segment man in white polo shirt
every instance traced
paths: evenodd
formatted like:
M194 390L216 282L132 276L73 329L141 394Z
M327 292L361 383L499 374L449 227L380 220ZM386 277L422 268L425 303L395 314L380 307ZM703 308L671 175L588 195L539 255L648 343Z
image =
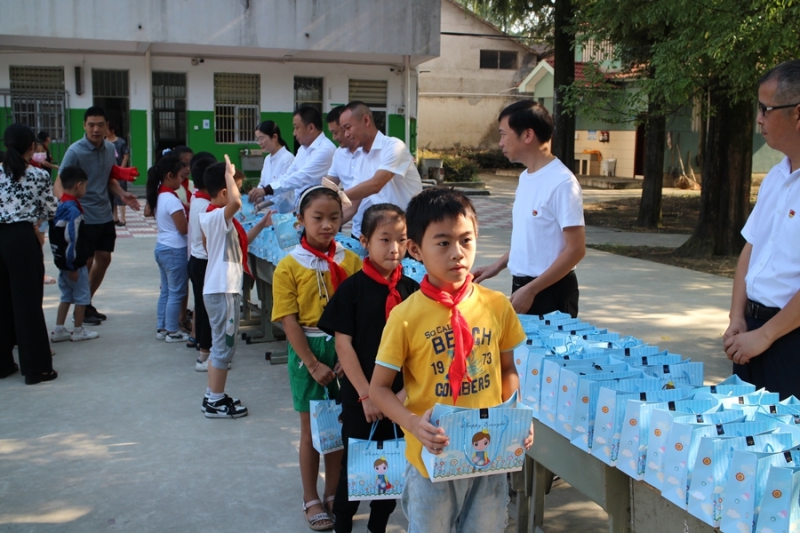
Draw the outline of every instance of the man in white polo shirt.
M541 315L558 310L576 317L578 313L579 288L575 268L585 255L585 229L581 188L574 175L550 150L553 127L552 117L544 107L530 100L513 103L502 111L499 118L500 146L510 161L521 163L527 167L520 176L512 212L511 249L492 265L473 269L477 283L496 275L508 266L513 278L511 302L517 313Z
M769 172L762 182L755 207L742 231L746 242L739 259L734 280L729 326L723 337L726 354L733 362L733 372L747 382L780 394L781 400L793 395L800 397L800 274L800 187L800 59L782 63L765 74L759 81L757 122L768 145L787 156Z
M405 144L398 139L386 136L376 128L372 112L367 105L359 101L354 101L345 106L339 118L339 123L346 138L357 146L355 154L355 185L345 191L348 196L354 203L360 202L353 219L352 236L357 239L360 235L360 221L363 214L370 205L381 203L390 203L405 209L412 197L421 192L422 186L420 176L409 151ZM351 209L344 217L353 216Z
M335 145L323 134L321 114L315 109L310 107L302 107L295 111L293 118L293 134L301 145L292 163L286 172L270 183L251 192L249 196L252 202L258 203L266 196L273 196L277 199L289 198L288 204L294 205L299 194L308 187L319 184L330 168L335 149Z

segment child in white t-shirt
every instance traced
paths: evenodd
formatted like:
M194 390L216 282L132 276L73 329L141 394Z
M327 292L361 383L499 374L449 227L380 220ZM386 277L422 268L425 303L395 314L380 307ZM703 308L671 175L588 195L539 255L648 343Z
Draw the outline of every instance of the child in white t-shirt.
M170 154L161 158L148 172L146 191L147 201L153 212L157 222L158 234L155 250L155 259L159 267L161 278L161 285L157 308L157 327L156 338L170 343L187 341L188 335L180 330L180 317L183 301L187 293L188 274L187 263L187 240L186 236L188 229L187 214L176 192L181 185L180 173L184 166L180 159Z

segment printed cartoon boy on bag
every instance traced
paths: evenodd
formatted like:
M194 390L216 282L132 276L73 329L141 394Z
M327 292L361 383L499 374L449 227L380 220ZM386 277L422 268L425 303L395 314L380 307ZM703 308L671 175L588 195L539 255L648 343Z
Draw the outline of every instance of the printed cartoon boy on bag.
M475 451L472 458L472 462L477 466L487 466L490 462L487 450L489 446L491 439L488 429L484 429L476 433L472 438L472 445Z

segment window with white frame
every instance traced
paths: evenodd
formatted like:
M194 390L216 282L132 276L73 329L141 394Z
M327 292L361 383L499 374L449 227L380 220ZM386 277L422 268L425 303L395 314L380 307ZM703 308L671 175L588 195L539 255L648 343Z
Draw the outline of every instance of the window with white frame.
M363 80L349 79L349 101L363 101L371 110L375 119L377 129L385 134L387 131L387 106L388 82L385 80Z
M254 134L260 118L260 75L255 74L214 73L215 126L215 139L217 143L255 143Z
M48 132L52 141L57 142L65 141L65 112L67 105L63 67L9 66L12 115L15 122L27 124L37 132L42 131Z

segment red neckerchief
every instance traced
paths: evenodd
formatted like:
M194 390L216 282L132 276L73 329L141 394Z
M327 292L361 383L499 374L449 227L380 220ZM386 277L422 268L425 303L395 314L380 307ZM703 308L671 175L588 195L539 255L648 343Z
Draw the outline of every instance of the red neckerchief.
M433 286L428 280L427 275L423 278L420 289L423 294L450 309L450 321L455 343L454 356L448 371L449 380L453 394L453 401L455 405L461 388L461 384L466 373L466 359L471 354L474 342L472 336L471 329L456 306L470 294L473 276L469 274L465 282L456 294L452 295ZM467 380L471 381L470 376L466 375Z
M379 273L368 256L363 260L362 271L371 279L380 284L388 287L389 291L385 306L386 318L388 319L390 313L393 308L402 302L402 298L396 287L402 276L403 270L401 265L397 266L390 275L388 280Z
M81 213L83 213L83 209L78 198L66 193L63 193L60 199L60 202L74 201L76 204Z
M187 200L187 204L190 204L192 198L192 194L190 191L188 178L181 182L181 185L184 189L186 193Z
M194 196L196 198L205 199L209 201L210 203L211 199L211 198L209 194L205 191L204 191L199 190L195 191Z
M244 272L254 278L250 271L248 263L248 240L246 232L238 220L232 216L231 220L238 235L240 247L242 252L242 263ZM210 203L207 208L206 212L210 212L222 207Z
M335 240L332 240L329 246L327 254L325 254L315 249L308 244L305 236L302 236L301 243L302 248L308 251L316 257L326 261L331 275L331 280L334 291L337 289L341 282L343 282L348 276L345 270L340 265L335 262L334 258L336 251L336 244Z
M159 187L158 192L159 194L164 193L169 193L173 195L180 200L180 198L174 190L167 186L162 183ZM181 202L187 219L188 221L189 216L188 207Z

